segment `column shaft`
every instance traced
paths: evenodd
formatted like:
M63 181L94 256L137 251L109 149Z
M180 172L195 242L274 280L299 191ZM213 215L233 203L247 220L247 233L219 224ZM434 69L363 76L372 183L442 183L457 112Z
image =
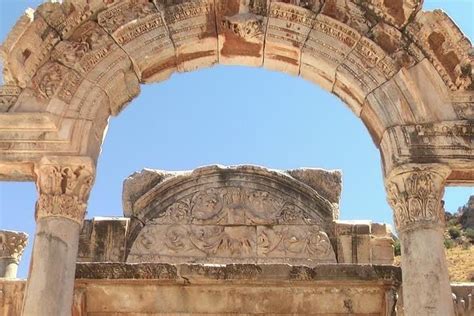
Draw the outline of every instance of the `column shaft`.
M37 224L29 275L23 307L23 316L63 316L71 315L75 276L75 271L80 231L85 214L88 196L93 182L94 174L93 164L90 159L79 157L50 157L42 159L35 169L39 194L39 198L36 207L36 216Z

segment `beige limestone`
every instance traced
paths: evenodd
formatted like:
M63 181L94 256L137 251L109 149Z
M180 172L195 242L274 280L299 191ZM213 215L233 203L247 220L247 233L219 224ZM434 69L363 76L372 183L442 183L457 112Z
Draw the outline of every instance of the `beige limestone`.
M399 168L391 174L386 183L388 200L394 211L394 220L400 238L402 255L401 264L403 271L403 301L405 313L409 315L453 315L454 311L452 302L443 236L445 215L441 200L444 192L444 184L450 171L448 167L438 164L434 164L422 167L415 166Z
M27 244L28 235L22 232L10 231L4 230L0 230L0 278L5 278L12 279L16 278L17 274L17 270L24 250Z
M143 0L99 1L70 0L63 3L46 3L22 17L2 45L2 56L5 61L5 86L0 89L0 103L1 119L10 122L10 117L28 112L33 120L40 120L45 113L55 114L55 127L40 127L33 133L17 123L7 124L8 128L0 128L0 158L2 165L9 163L0 173L3 179L33 178L32 168L25 169L23 164L36 164L46 152L51 155L85 155L97 160L109 115L115 115L139 93L139 83L165 80L174 70L187 71L217 63L262 66L304 77L341 97L356 115L360 116L381 152L386 174L408 159L425 164L441 160L449 165L454 173L447 179L451 183L472 183L472 167L456 156L442 155L443 144L433 143L434 154L425 156L426 150L411 150L407 159L396 149L401 139L390 141L390 130L408 125L444 123L471 119L474 107L473 98L471 44L448 17L440 11L428 12L421 11L421 1L400 1L389 7L384 2L377 0L355 2L342 0L273 2L261 0L257 1L156 1L152 3ZM472 143L467 146L467 157L472 158ZM22 169L24 173L10 173Z
M381 154L385 178L408 163L422 167L432 163L442 163L449 167L444 184L474 184L472 125L474 97L472 45L450 18L439 10L428 12L421 10L421 1L407 0L390 3L379 0L356 1L334 0L290 1L282 2L259 0L249 2L198 0L188 1L172 0L140 1L66 0L62 3L46 3L22 16L2 44L0 54L4 62L4 85L0 89L0 180L34 180L41 161L45 156L79 157L97 161L110 115L117 115L139 92L139 82L159 81L168 77L173 70L189 71L219 62L260 66L301 76L316 83L340 97L365 124ZM59 217L65 212L67 217L81 223L84 204L73 215L57 207L58 202L72 201L70 196L44 195L41 190L40 215ZM372 244L374 248L361 247L365 256L379 258L388 247L383 241L363 236L363 245ZM392 203L397 220L401 215L399 203ZM435 306L436 312L441 313L443 307ZM390 192L389 200L396 202ZM49 204L53 206L49 209L42 207ZM443 291L443 303L447 292Z

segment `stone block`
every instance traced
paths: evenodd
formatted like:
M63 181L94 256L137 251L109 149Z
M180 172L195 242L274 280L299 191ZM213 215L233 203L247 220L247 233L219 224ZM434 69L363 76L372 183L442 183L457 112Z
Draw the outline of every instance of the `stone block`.
M267 18L261 15L255 14L254 8L251 4L236 0L218 0L216 3L216 12L219 52L219 64L233 64L260 67L263 62L263 51L267 22Z
M141 82L155 82L167 79L176 69L176 56L175 49L163 16L164 12L158 10L153 3L146 1L136 1L128 0L119 3L102 12L98 16L98 22L115 40L129 56L133 63L134 68Z
M372 237L370 242L371 250L371 263L379 265L386 264L390 265L394 264L394 254L393 239L390 237Z
M301 52L301 64L300 75L304 78L316 83L326 90L331 91L336 78L336 70L360 39L360 34L354 29L326 15L320 14L316 17L314 25L310 32Z
M126 238L129 220L126 218L113 218L97 217L93 219L85 221L80 236L78 261L93 262L123 262L125 259L125 248Z
M294 75L299 75L301 55L301 51L315 22L316 16L314 12L303 8L280 2L271 2L268 17L268 23L265 40L264 67L274 70L280 71Z
M171 38L176 49L177 64L178 71L182 72L195 70L199 68L213 66L218 60L218 51L215 12L214 0L193 0L166 7L165 14L165 20L168 26Z

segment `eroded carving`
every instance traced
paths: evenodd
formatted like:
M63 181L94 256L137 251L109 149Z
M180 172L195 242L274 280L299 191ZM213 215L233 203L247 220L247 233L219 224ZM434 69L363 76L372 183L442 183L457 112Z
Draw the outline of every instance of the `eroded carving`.
M66 162L60 163L48 161L43 161L36 170L37 176L37 185L39 192L39 196L36 207L36 216L37 220L46 217L61 217L70 219L82 225L82 221L85 215L87 205L87 201L94 179L94 172L90 161L86 159L82 163Z
M311 215L309 212L302 209L291 202L268 192L244 188L233 187L229 188L219 188L198 192L191 197L187 197L176 202L170 206L158 217L153 219L153 223L158 224L192 223L203 224L317 224L322 223L320 219Z
M28 239L28 235L25 233L12 231L0 230L0 258L9 258L14 259L18 264L24 251L27 244Z
M401 232L411 229L415 229L423 225L443 226L445 217L444 213L443 204L441 200L444 193L444 183L450 171L447 167L440 165L431 165L433 166L406 167L394 172L390 175L386 181L386 189L389 203L393 209L394 213L394 220L398 231Z
M18 86L10 85L2 85L4 86L0 86L0 112L7 112L16 102L22 90Z

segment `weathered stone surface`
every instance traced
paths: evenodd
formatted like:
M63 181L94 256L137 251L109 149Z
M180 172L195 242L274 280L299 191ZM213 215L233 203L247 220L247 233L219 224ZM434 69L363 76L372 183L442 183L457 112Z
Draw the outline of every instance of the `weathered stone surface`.
M125 260L125 250L126 238L129 221L127 218L118 218L96 217L91 220L84 221L80 237L78 257L78 261L89 262L121 262Z
M4 86L0 86L0 112L8 112L9 109L14 106L21 92L21 88L17 86L11 85L2 85Z
M170 35L176 50L177 65L178 71L191 71L203 67L208 67L218 62L218 50L215 11L215 5L213 0L193 0L168 6L165 8L165 20L168 26Z
M69 0L62 3L48 2L22 17L2 45L6 85L23 88L15 102L16 92L1 97L1 113L29 113L33 119L40 119L46 112L55 115L53 128L45 125L35 130L14 124L0 129L1 148L0 159L10 166L0 173L5 178L34 178L32 171L23 165L38 162L45 152L57 155L87 155L95 160L99 153L109 114L118 114L139 92L138 82L160 81L168 77L175 68L185 71L211 65L217 62L261 66L265 54L265 67L301 75L340 96L356 114L361 117L378 147L386 130L401 125L471 119L474 106L472 100L472 45L442 12L419 12L420 1L402 1L384 2L380 0L355 1L337 0L291 1L279 2L262 0L254 1L161 1L129 0L123 1ZM442 160L435 155L434 159L447 161L454 171L448 180L457 184L470 182L466 163L456 159ZM402 159L393 148L381 148L385 170L390 171L392 161ZM14 170L30 170L29 174L6 174Z
M381 19L387 23L396 27L400 29L410 22L414 15L421 9L423 1L421 0L395 1L371 0L357 0L353 2L359 3L366 8L370 12L374 14Z
M301 56L301 51L315 22L316 14L309 10L280 2L271 2L269 11L267 28L265 40L264 67L274 70L282 71L294 75L298 75L299 71Z
M18 266L20 262L23 252L27 244L28 236L26 233L13 231L4 230L0 230L0 278L7 278L9 279L16 278Z
M472 70L474 62L469 56L469 52L472 48L472 44L456 26L452 20L442 10L435 10L431 12L419 12L416 16L415 21L407 26L407 34L412 38L428 57L443 79L446 85L452 90L473 90L473 83Z
M124 216L128 217L132 217L133 208L133 204L142 196L149 191L158 184L168 178L175 175L171 172L149 169L144 169L139 172L134 173L125 179L123 184L122 201L123 208L124 212Z
M170 36L168 29L163 16L164 12L157 9L151 1L135 0L127 0L119 3L100 13L98 17L99 24L108 32L130 57L136 72L141 82L152 82L161 81L167 79L176 68L176 59L175 48Z
M298 170L294 172L314 185L309 186L284 173L253 166L225 167L212 166L198 169L192 172L182 172L163 180L164 172L159 172L153 177L147 169L142 176L134 175L132 179L126 181L125 188L130 182L131 188L123 190L131 197L124 197L125 201L134 200L132 207L132 215L141 221L131 221L130 238L127 244L130 251L127 256L127 262L162 262L181 263L185 262L218 263L246 262L255 263L289 262L313 265L317 263L336 262L334 251L327 234L338 203L331 203L319 194L315 189L321 186L332 186L340 189L340 182L330 178L316 180L317 175L332 176L340 180L340 174L329 173L321 170L315 171ZM137 184L143 183L148 190L139 189ZM162 182L152 187L151 184Z
M216 19L218 35L219 55L219 64L235 64L262 67L264 42L267 24L267 18L261 15L257 15L251 3L247 3L236 0L231 1L223 0L218 0L216 3Z
M342 172L338 170L331 171L322 169L312 168L301 168L299 169L287 170L286 172L292 177L306 184L312 188L332 203L339 205L340 201L341 194L342 188Z
M323 14L319 14L316 18L315 24L308 35L308 37L302 49L301 64L300 74L304 78L315 82L327 90L331 91L336 78L336 70L360 39L360 35L356 30L349 27L345 24Z

